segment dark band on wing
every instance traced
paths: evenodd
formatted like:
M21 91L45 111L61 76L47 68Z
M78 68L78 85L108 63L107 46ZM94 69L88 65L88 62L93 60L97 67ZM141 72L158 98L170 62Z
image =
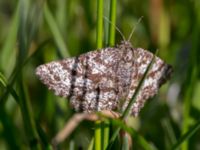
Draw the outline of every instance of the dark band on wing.
M82 97L81 95L82 98L80 102L79 109L79 111L83 111L84 108L83 109L84 106L83 105L84 99L85 101L85 96L87 92L87 83L88 73L89 63L88 65L89 56L87 55L85 55L86 62L84 76L83 80L84 82L82 88Z
M71 85L69 89L69 95L68 97L70 100L73 95L74 97L74 90L76 78L77 73L77 69L76 71L79 61L78 57L75 57L75 59L74 63L72 67L71 74L72 80L69 82L71 82L70 85Z

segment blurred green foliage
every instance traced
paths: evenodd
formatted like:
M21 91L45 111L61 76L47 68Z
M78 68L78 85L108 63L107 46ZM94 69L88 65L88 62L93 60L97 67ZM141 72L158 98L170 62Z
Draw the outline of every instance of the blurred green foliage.
M97 7L96 9L97 2L90 0L79 1L71 0L44 1L42 0L25 0L11 1L1 0L0 3L0 149L51 149L51 140L75 112L70 108L67 100L56 96L38 81L35 75L35 68L40 64L47 62L72 56L76 56L82 53L96 49ZM182 150L193 149L200 149L200 134L199 130L200 124L200 88L199 76L200 44L200 1L196 0L179 0L175 1L159 0L140 1L134 0L125 0L121 1L117 1L116 16L116 24L127 39L133 27L141 16L144 16L141 22L137 26L131 41L134 47L141 47L153 51L159 49L159 56L174 67L174 72L171 80L161 88L159 94L149 101L145 106L138 118L129 117L127 122L128 126L132 127L131 132L133 144L133 149L142 149L150 147L153 149L172 149L181 146ZM94 135L94 126L93 122L87 121L83 121L70 136L64 142L59 145L59 149L87 149ZM106 47L109 21L104 20L104 47ZM104 1L104 13L105 17L109 18L109 1ZM116 43L120 42L122 38L118 32L116 32ZM113 124L120 124L112 120ZM115 147L119 144L115 142ZM124 139L126 143L128 139Z

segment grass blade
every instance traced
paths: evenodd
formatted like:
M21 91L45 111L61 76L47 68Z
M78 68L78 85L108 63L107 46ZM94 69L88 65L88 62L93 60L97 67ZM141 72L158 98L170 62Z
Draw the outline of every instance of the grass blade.
M97 0L97 29L96 38L96 42L97 48L102 48L103 44L103 0Z
M109 27L109 35L108 33L109 39L108 37L109 41L108 43L109 45L110 46L114 46L115 44L115 33L116 19L116 3L117 5L116 0L111 0L110 3L110 16L109 16L111 24L110 22Z
M18 27L19 23L19 4L18 4L16 9L15 12L14 17L13 17L11 25L10 30L7 37L6 36L5 45L4 43L3 47L1 51L0 60L0 67L5 73L6 74L10 75L9 72L10 72L12 67L11 68L12 64L10 64L16 62L12 60L16 58L14 58L12 59L14 53L13 52L14 47L15 47L17 36ZM10 61L11 60L13 61Z
M71 55L68 52L67 47L61 34L55 19L54 18L49 9L46 3L44 10L44 16L51 31L53 35L55 41L58 47L60 53L63 58L68 57Z
M174 147L173 145L172 150L178 149L184 141L187 141L190 137L191 139L192 135L194 135L200 128L200 119L192 128L179 139L175 145L174 143Z
M98 49L102 48L103 44L103 0L97 0L97 22L96 39L96 45ZM101 125L102 125L102 122L99 120L98 119L95 123L95 136L94 140L95 150L102 150L103 145L102 136L103 129Z

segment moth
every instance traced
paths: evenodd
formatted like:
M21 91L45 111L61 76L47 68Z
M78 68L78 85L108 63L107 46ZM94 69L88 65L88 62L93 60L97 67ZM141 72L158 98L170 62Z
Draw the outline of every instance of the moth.
M139 82L153 57L152 53L141 48L134 48L129 41L123 41L114 47L108 47L88 52L79 56L56 61L41 65L36 68L36 74L43 83L47 86L49 90L53 90L56 95L69 99L72 106L76 111L89 113L91 112L105 110L118 110L125 109L133 95L139 83ZM155 60L144 81L144 83L140 90L132 107L131 112L132 116L137 116L140 110L148 99L158 93L159 87L168 80L172 71L172 67L164 62L163 60L156 56Z

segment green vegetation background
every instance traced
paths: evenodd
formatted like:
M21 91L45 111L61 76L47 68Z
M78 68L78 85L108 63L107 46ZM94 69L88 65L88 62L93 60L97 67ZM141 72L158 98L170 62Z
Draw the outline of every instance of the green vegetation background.
M50 144L51 140L75 112L70 108L67 100L62 98L57 97L44 86L40 82L35 75L35 68L39 65L54 60L75 56L96 49L97 7L97 1L87 0L59 0L55 1L51 0L47 1L37 0L23 0L13 1L1 0L0 3L0 149L51 149ZM200 117L200 93L199 70L200 48L200 1L196 0L179 0L175 1L159 0L140 1L134 0L125 0L121 1L117 1L116 18L116 25L127 38L140 17L143 16L142 21L137 25L131 41L134 47L141 47L153 51L159 49L159 56L174 67L174 72L171 80L159 90L159 94L149 101L141 112L138 118L134 118L130 117L127 122L129 126L135 130L137 136L132 136L133 145L133 149L144 149L144 145L148 143L152 149L170 149L179 145L183 150L192 149L200 149L200 134L199 129L200 125L199 121ZM87 149L94 135L95 123L88 121L83 121L66 140L66 141L59 145L59 149L76 149L80 148ZM108 43L108 30L109 22L104 19L104 48ZM110 0L104 1L104 16L109 18ZM116 43L118 43L123 39L117 31L116 36ZM143 143L138 139L143 138Z

